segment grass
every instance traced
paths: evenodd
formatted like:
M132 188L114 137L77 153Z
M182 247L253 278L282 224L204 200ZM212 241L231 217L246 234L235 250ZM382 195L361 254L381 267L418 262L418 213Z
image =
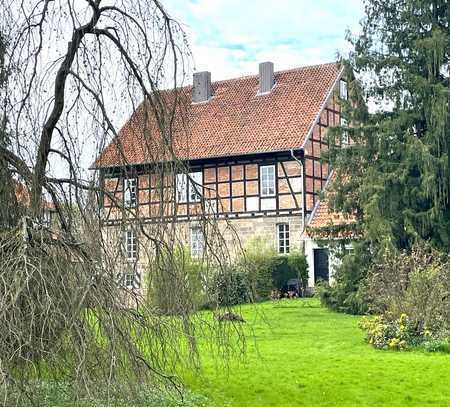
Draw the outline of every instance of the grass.
M358 317L330 312L319 305L318 300L291 300L277 304L268 303L242 307L242 313L247 322L245 329L248 334L248 351L244 361L231 360L228 370L218 369L215 361L205 349L202 354L203 370L201 374L186 373L185 379L191 391L206 395L212 406L225 407L360 406L450 406L450 355L441 353L379 351L372 348L364 341L363 332L357 327Z

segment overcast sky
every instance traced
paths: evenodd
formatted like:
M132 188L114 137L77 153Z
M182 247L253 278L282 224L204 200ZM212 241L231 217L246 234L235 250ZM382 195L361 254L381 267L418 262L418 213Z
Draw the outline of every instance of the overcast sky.
M359 28L359 22L363 15L363 0L195 0L165 0L163 3L171 14L184 24L193 53L196 71L211 70L213 80L223 79L257 73L257 63L267 60L273 61L277 70L319 63L334 61L338 51L344 52L349 48L344 38L347 28L356 33Z

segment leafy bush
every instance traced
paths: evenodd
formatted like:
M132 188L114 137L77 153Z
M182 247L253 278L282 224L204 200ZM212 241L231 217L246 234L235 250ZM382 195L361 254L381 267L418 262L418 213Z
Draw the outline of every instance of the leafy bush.
M404 341L404 347L413 346L422 346L428 350L436 349L450 340L450 255L440 253L424 245L415 245L410 253L386 253L382 261L371 270L367 283L367 294L370 301L370 310L381 315L370 322L366 320L362 323L362 328L366 330L369 342L378 347L390 346L388 341Z
M443 332L435 332L427 328L419 330L414 320L405 314L401 314L399 318L393 318L391 314L387 313L386 314L373 317L363 317L359 324L360 328L366 331L366 339L370 344L379 349L386 349L403 350L408 348L421 346L425 350L433 352L438 351L444 351L450 343L441 336Z
M309 277L308 269L308 265L307 260L305 255L296 251L294 251L289 254L287 260L289 268L294 275L298 278L301 292L303 294L307 288L308 282L308 275Z
M371 270L367 284L367 292L370 303L370 308L373 313L384 314L391 314L396 319L402 314L408 315L412 320L418 332L431 331L434 336L444 336L449 334L450 324L450 255L440 253L424 245L415 245L410 253L403 252L399 253L386 253L382 261Z
M146 274L147 282L147 299L149 303L163 314L176 314L197 311L207 300L207 293L205 289L206 270L203 263L192 258L189 251L185 248L181 246L175 246L170 254L168 249L160 249L156 256L149 263L149 269Z
M208 285L208 289L211 298L214 305L227 306L237 305L244 303L251 302L252 298L251 289L247 273L237 268L231 267L220 271L215 274Z
M269 298L274 285L272 276L273 272L279 261L277 254L272 246L265 240L261 237L256 237L248 242L245 248L243 257L237 261L236 265L238 269L247 274L249 285L255 301L265 300Z
M405 349L409 346L416 344L417 335L413 324L406 314L402 314L398 319L390 319L383 315L374 317L364 317L359 324L360 328L366 331L366 339L370 344L379 349L390 349L401 350Z
M331 285L325 282L319 283L316 287L316 293L323 305L333 310L353 314L365 314L368 310L368 304L365 289L365 282L370 262L368 258L368 252L367 247L355 244L353 253L343 252L340 256L341 263L335 268L334 280Z

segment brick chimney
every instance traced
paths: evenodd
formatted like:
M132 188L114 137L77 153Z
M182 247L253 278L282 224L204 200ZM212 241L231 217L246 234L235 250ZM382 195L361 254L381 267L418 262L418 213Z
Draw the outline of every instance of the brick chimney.
M274 70L274 64L271 62L263 62L259 64L259 90L258 94L265 94L270 93L275 83Z
M212 94L211 81L211 73L207 71L203 71L201 72L195 72L193 75L192 103L196 103L207 102L211 98Z

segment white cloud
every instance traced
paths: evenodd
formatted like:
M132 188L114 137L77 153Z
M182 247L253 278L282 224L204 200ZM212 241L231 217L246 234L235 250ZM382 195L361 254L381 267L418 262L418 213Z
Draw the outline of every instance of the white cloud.
M166 6L178 19L186 24L197 70L211 70L214 80L256 73L258 61L269 60L274 62L277 70L318 63L334 61L338 51L343 52L349 49L344 37L346 29L358 30L358 24L363 14L362 0L349 0L337 2L333 0L279 0L275 2L271 0L248 1L236 0L166 0Z

